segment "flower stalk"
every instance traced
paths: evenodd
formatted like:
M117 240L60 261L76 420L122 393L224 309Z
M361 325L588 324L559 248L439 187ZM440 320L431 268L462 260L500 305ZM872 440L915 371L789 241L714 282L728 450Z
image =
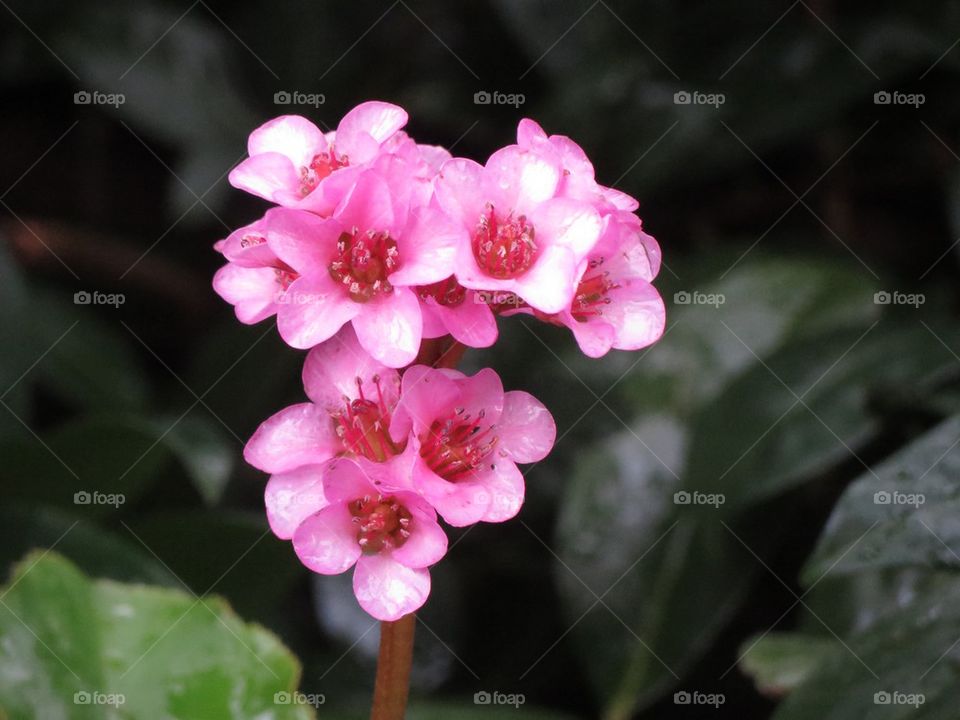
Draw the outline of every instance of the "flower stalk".
M412 662L416 617L413 612L396 621L390 622L385 621L380 623L380 639L378 660L371 716L371 720L404 720L409 688L409 679Z

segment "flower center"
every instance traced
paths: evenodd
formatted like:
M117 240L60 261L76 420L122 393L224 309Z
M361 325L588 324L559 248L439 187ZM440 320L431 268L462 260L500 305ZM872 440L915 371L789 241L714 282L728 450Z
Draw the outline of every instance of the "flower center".
M463 408L458 408L452 417L445 420L437 420L432 423L426 437L422 439L420 454L430 468L438 475L451 482L455 482L467 476L493 451L498 439L493 433L495 427L491 424L484 429L481 425L484 417L484 410L479 412L475 421L471 420L469 413L465 413Z
M360 397L353 400L344 396L345 408L334 416L335 430L343 445L345 452L361 456L374 462L383 462L402 451L392 440L389 435L390 413L382 394L379 377L375 376L373 380L377 391L377 400L364 397L362 380L358 377L356 381Z
M432 297L439 305L450 307L455 307L462 304L466 296L466 289L457 282L454 276L451 276L446 279L429 285L419 287L418 292L421 299L425 300Z
M300 167L300 193L302 197L311 193L321 181L334 171L350 164L346 156L338 157L332 146L328 152L322 152L315 155L308 166Z
M410 534L409 527L412 515L406 508L391 497L379 496L375 499L368 496L349 503L349 509L357 528L357 542L365 555L375 555L386 549L401 547L407 540Z
M362 233L354 229L352 233L343 232L337 240L336 254L329 266L329 271L332 278L346 287L350 298L356 302L365 303L382 294L389 294L394 289L387 279L399 266L399 253L396 241L385 232L367 231Z
M537 247L534 241L535 234L534 227L528 223L524 214L514 217L512 212L504 219L498 220L492 205L488 203L485 211L478 220L477 227L472 240L472 249L478 265L490 276L499 279L515 278L528 270L535 260Z
M600 257L589 262L588 269L578 286L571 308L571 314L578 322L585 322L594 317L603 316L603 306L612 303L607 294L611 289L620 288L619 284L611 281L609 271L599 271L606 259Z

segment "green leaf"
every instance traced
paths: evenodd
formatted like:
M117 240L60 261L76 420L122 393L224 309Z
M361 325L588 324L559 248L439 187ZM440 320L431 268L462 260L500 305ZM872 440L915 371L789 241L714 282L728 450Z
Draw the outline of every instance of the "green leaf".
M407 713L408 720L572 720L570 715L550 710L527 707L524 699L520 703L517 693L502 691L506 701L512 693L514 704L492 704L492 695L492 691L479 691L466 705L449 702L412 702ZM485 703L484 692L491 697L491 703Z
M680 469L684 440L683 429L673 417L655 416L636 424L633 433L623 432L582 455L564 498L558 525L558 550L563 565L557 569L565 614L574 625L572 634L586 660L584 667L608 707L607 718L630 718L634 706L645 706L657 698L707 647L739 603L759 565L708 509L676 504L673 497L681 485L673 473Z
M7 441L0 446L4 461L0 468L0 477L5 495L60 506L69 506L90 516L109 514L141 497L159 477L169 462L170 456L164 445L158 441L159 433L152 422L131 416L88 416L63 426L41 440L29 435L18 441Z
M212 515L207 510L192 510L160 512L129 522L130 531L177 576L197 593L213 591L223 595L245 616L261 618L280 601L306 572L288 543L279 541L271 534L263 515L221 510Z
M793 487L844 460L856 461L856 452L882 428L881 418L872 411L871 398L885 396L957 362L951 351L921 324L883 324L872 328L836 332L790 343L761 363L757 362L728 386L713 403L704 408L694 423L688 458L687 489L726 495L725 512L734 513ZM938 332L938 336L957 345L957 332Z
M915 599L908 605L881 618L865 631L847 638L824 657L813 672L777 709L774 720L808 720L813 717L828 720L887 720L891 719L944 720L956 717L956 708L960 698L956 679L960 664L960 650L955 642L960 633L960 609L953 593L932 593Z
M960 527L956 524L960 510L960 415L943 422L899 451L873 470L863 474L847 489L836 506L817 547L804 572L805 579L815 578L825 572L848 573L868 568L913 566L960 569Z
M753 678L758 690L763 694L774 697L787 694L805 680L837 645L837 641L827 637L812 636L795 633L769 633L762 636L750 638L741 647L740 665L744 672Z
M206 416L192 414L179 421L164 437L164 442L171 449L187 471L205 503L212 506L218 504L225 490L239 453L238 447L220 426ZM160 433L170 427L177 418L168 418L160 423Z
M119 580L173 586L179 585L178 580L139 544L129 533L104 530L70 512L54 508L6 504L0 510L0 567L10 567L30 550L53 547L87 574Z
M640 407L662 407L666 404L688 415L716 395L730 378L756 362L755 354L763 357L792 337L807 336L826 328L862 325L877 314L877 307L872 303L874 288L859 270L842 264L806 259L750 258L727 272L734 260L717 269L720 279L686 283L667 293L669 331L642 362L643 372L625 383L627 391ZM718 304L680 304L685 295L692 297L714 297Z
M245 720L254 717L302 720L313 716L305 705L275 703L275 693L293 692L300 677L299 663L272 634L257 626L244 624L221 598L211 597L199 600L175 590L89 579L61 556L39 553L28 556L18 567L0 605L0 667L0 703L12 720L40 718L102 719L120 716L141 719L218 717Z
M98 410L126 410L144 408L149 392L148 382L133 350L132 339L119 324L119 309L109 305L78 305L74 303L74 295L66 289L46 290L32 289L31 294L31 313L22 326L38 356L46 352L26 381L34 379L53 391L58 397L80 407Z

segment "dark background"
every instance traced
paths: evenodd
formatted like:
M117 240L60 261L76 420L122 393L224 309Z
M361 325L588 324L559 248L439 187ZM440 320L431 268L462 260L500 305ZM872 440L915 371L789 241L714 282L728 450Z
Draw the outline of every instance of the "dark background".
M310 578L286 544L264 534L262 475L241 463L241 445L263 418L300 398L300 354L283 346L271 323L242 327L209 285L219 260L212 243L263 213L266 204L229 187L225 175L244 155L247 133L272 116L295 111L331 130L345 111L368 98L405 106L414 138L481 161L512 139L523 116L576 140L595 162L598 180L638 196L645 228L662 243L665 265L657 284L667 302L667 335L649 352L584 359L567 332L517 319L501 322L501 342L489 351L467 353L466 368L493 366L511 387L531 391L555 413L561 437L551 458L529 471L528 503L515 521L451 533L452 551L433 571L435 587L419 628L414 698L446 703L436 717L474 717L473 692L524 693L523 715L631 718L772 718L777 692L761 694L736 665L746 640L774 625L832 641L863 629L870 597L855 575L824 579L808 597L799 575L838 496L850 481L955 409L958 228L960 2L669 2L665 0L398 2L6 2L0 8L0 138L0 386L0 557L7 567L32 547L52 546L92 574L223 593L240 614L276 631L304 663L303 689L328 697L319 717L362 716L372 683L377 630L355 606L345 578ZM673 491L708 487L738 504L722 518L671 503ZM79 489L125 492L128 501L118 510L77 507L71 497ZM725 694L721 708L677 706L674 690ZM74 305L77 291L124 294L121 307ZM922 307L877 305L877 291L924 294ZM323 94L318 107L275 105L277 91ZM474 104L478 91L523 94L522 106ZM124 94L118 107L73 102L81 91ZM881 91L923 94L920 107L874 102ZM674 103L682 91L723 94L721 106ZM722 306L676 303L679 292L723 294ZM948 556L924 568L960 565Z

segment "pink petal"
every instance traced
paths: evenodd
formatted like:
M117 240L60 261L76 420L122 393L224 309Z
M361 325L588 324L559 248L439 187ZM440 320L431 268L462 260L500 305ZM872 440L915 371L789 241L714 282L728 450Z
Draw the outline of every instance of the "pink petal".
M462 225L455 223L447 216L438 210L427 208L421 208L411 213L406 227L398 240L401 266L398 270L390 275L389 280L394 285L426 285L443 280L453 274L455 267L454 263L458 246L470 242L468 235Z
M429 571L425 569L412 569L388 557L380 555L361 556L354 571L353 586L355 595L362 608L376 619L383 621L394 621L419 609L425 603L430 591L430 578Z
M414 361L419 350L422 334L422 320L419 302L415 292L406 287L397 287L389 296L362 305L362 309L353 316L353 325L361 346L377 360L387 366L396 368L403 367Z
M296 168L309 165L315 155L327 149L327 144L323 134L314 124L302 116L294 115L285 115L270 120L252 132L248 141L248 152L251 157L267 153L279 153L287 157Z
M259 267L274 266L278 265L276 256L266 243L265 224L262 219L234 231L217 246L217 250L233 263L245 267Z
M264 220L265 235L270 249L285 263L301 274L324 272L336 254L336 242L345 228L335 219L325 219L304 210L281 208L274 208L266 213Z
M342 573L354 565L361 556L362 552L357 539L357 527L347 505L342 503L337 503L328 506L303 521L292 536L294 549L303 564L312 571L322 574L331 575Z
M540 254L534 264L528 272L514 281L517 294L531 306L547 314L557 313L570 307L576 288L579 262L576 257L566 247L547 246Z
M462 224L470 232L474 231L486 204L486 200L481 193L481 184L485 172L483 167L475 162L464 158L453 158L442 165L436 183L435 190L438 203L444 212Z
M451 414L460 396L460 391L456 383L451 379L434 369L423 365L416 365L406 369L403 374L401 386L401 395L391 421L390 433L395 442L400 442L406 439L411 432L421 433L429 427L435 419L444 418Z
M448 542L446 535L436 521L436 512L418 496L406 493L400 493L395 496L396 500L406 507L412 513L412 521L408 527L411 533L404 544L391 551L391 558L410 568L425 568L439 561L446 553Z
M310 350L304 365L302 377L306 394L314 402L332 412L344 408L344 397L359 399L358 379L366 398L378 401L376 378L385 403L389 407L395 403L398 396L400 379L398 373L373 359L360 345L351 326L346 325L334 337Z
M524 477L515 464L509 459L499 457L492 463L493 467L483 478L483 485L490 496L490 503L482 518L483 522L503 522L516 516L523 505L525 494L525 488Z
M288 472L272 475L265 489L265 502L268 521L273 532L280 539L291 539L298 526L308 517L323 508L328 504L323 491L323 476L326 469L326 465L307 465Z
M379 494L369 471L373 463L364 462L362 466L358 460L347 458L339 458L328 465L324 480L324 490L327 500L332 503L348 503L360 498Z
M499 335L496 318L488 305L479 298L475 292L468 292L462 304L455 307L447 307L430 303L429 307L443 325L445 331L433 337L448 333L455 339L468 347L483 348L493 345Z
M378 101L370 101L358 105L346 114L338 125L335 143L338 154L346 154L352 164L367 162L372 158L380 144L406 125L408 118L407 113L400 107L392 104ZM371 153L369 140L375 141L373 153Z
M616 340L616 329L603 317L591 318L584 322L578 321L572 317L568 317L565 323L572 331L578 345L583 353L589 357L594 358L602 357L612 348Z
M523 463L537 462L543 459L552 448L556 437L556 427L553 417L543 404L527 392L520 391L510 391L505 394L502 414L497 425L497 434L500 439L499 448L513 460Z
M464 416L469 416L473 422L478 422L484 427L491 424L498 424L504 404L504 392L502 382L498 374L492 368L483 368L473 376L465 377L457 382L460 393L457 403L464 411ZM482 413L483 419L479 420Z
M277 202L282 196L296 191L300 184L299 174L287 156L274 152L270 152L249 157L236 166L229 174L228 179L232 186L267 200Z
M516 146L509 146L494 153L486 163L482 189L487 198L497 209L505 214L512 210L519 214L528 214L540 203L553 197L556 192L561 175L561 169L558 163L546 155Z
M332 419L323 409L311 403L301 403L281 410L261 424L244 448L244 457L248 463L266 472L277 473L288 471L304 465L322 463L332 457L343 447L334 431Z
M280 289L275 269L271 268L253 268L241 267L233 263L229 263L216 272L213 279L213 288L223 299L235 306L235 314L242 323L254 324L274 314L277 310L277 300Z
M488 510L492 497L482 483L468 480L459 480L454 484L435 474L421 458L417 457L417 462L414 468L414 482L419 492L436 510L447 524L457 527L467 526L481 520ZM482 479L482 473L477 473L478 479Z
M390 187L380 175L372 170L366 170L358 175L355 183L334 211L334 216L347 228L356 228L360 231L388 232L392 235L396 234L395 223L397 219Z
M602 221L599 214L593 206L584 202L567 198L554 198L538 206L530 215L530 219L534 226L538 240L569 249L579 261L597 244L602 228Z
M278 329L285 342L296 348L307 349L335 335L345 323L353 319L360 311L360 306L346 297L343 289L326 272L299 278L291 284L282 299L278 312Z
M547 141L547 134L539 124L533 120L528 118L520 119L517 131L517 144L524 147L529 147L533 146L538 142L543 142Z
M656 289L644 280L633 278L619 280L621 287L610 292L612 302L604 307L604 319L616 328L616 338L613 347L623 350L636 350L647 346L658 340L663 335L665 324L665 311L664 304Z

